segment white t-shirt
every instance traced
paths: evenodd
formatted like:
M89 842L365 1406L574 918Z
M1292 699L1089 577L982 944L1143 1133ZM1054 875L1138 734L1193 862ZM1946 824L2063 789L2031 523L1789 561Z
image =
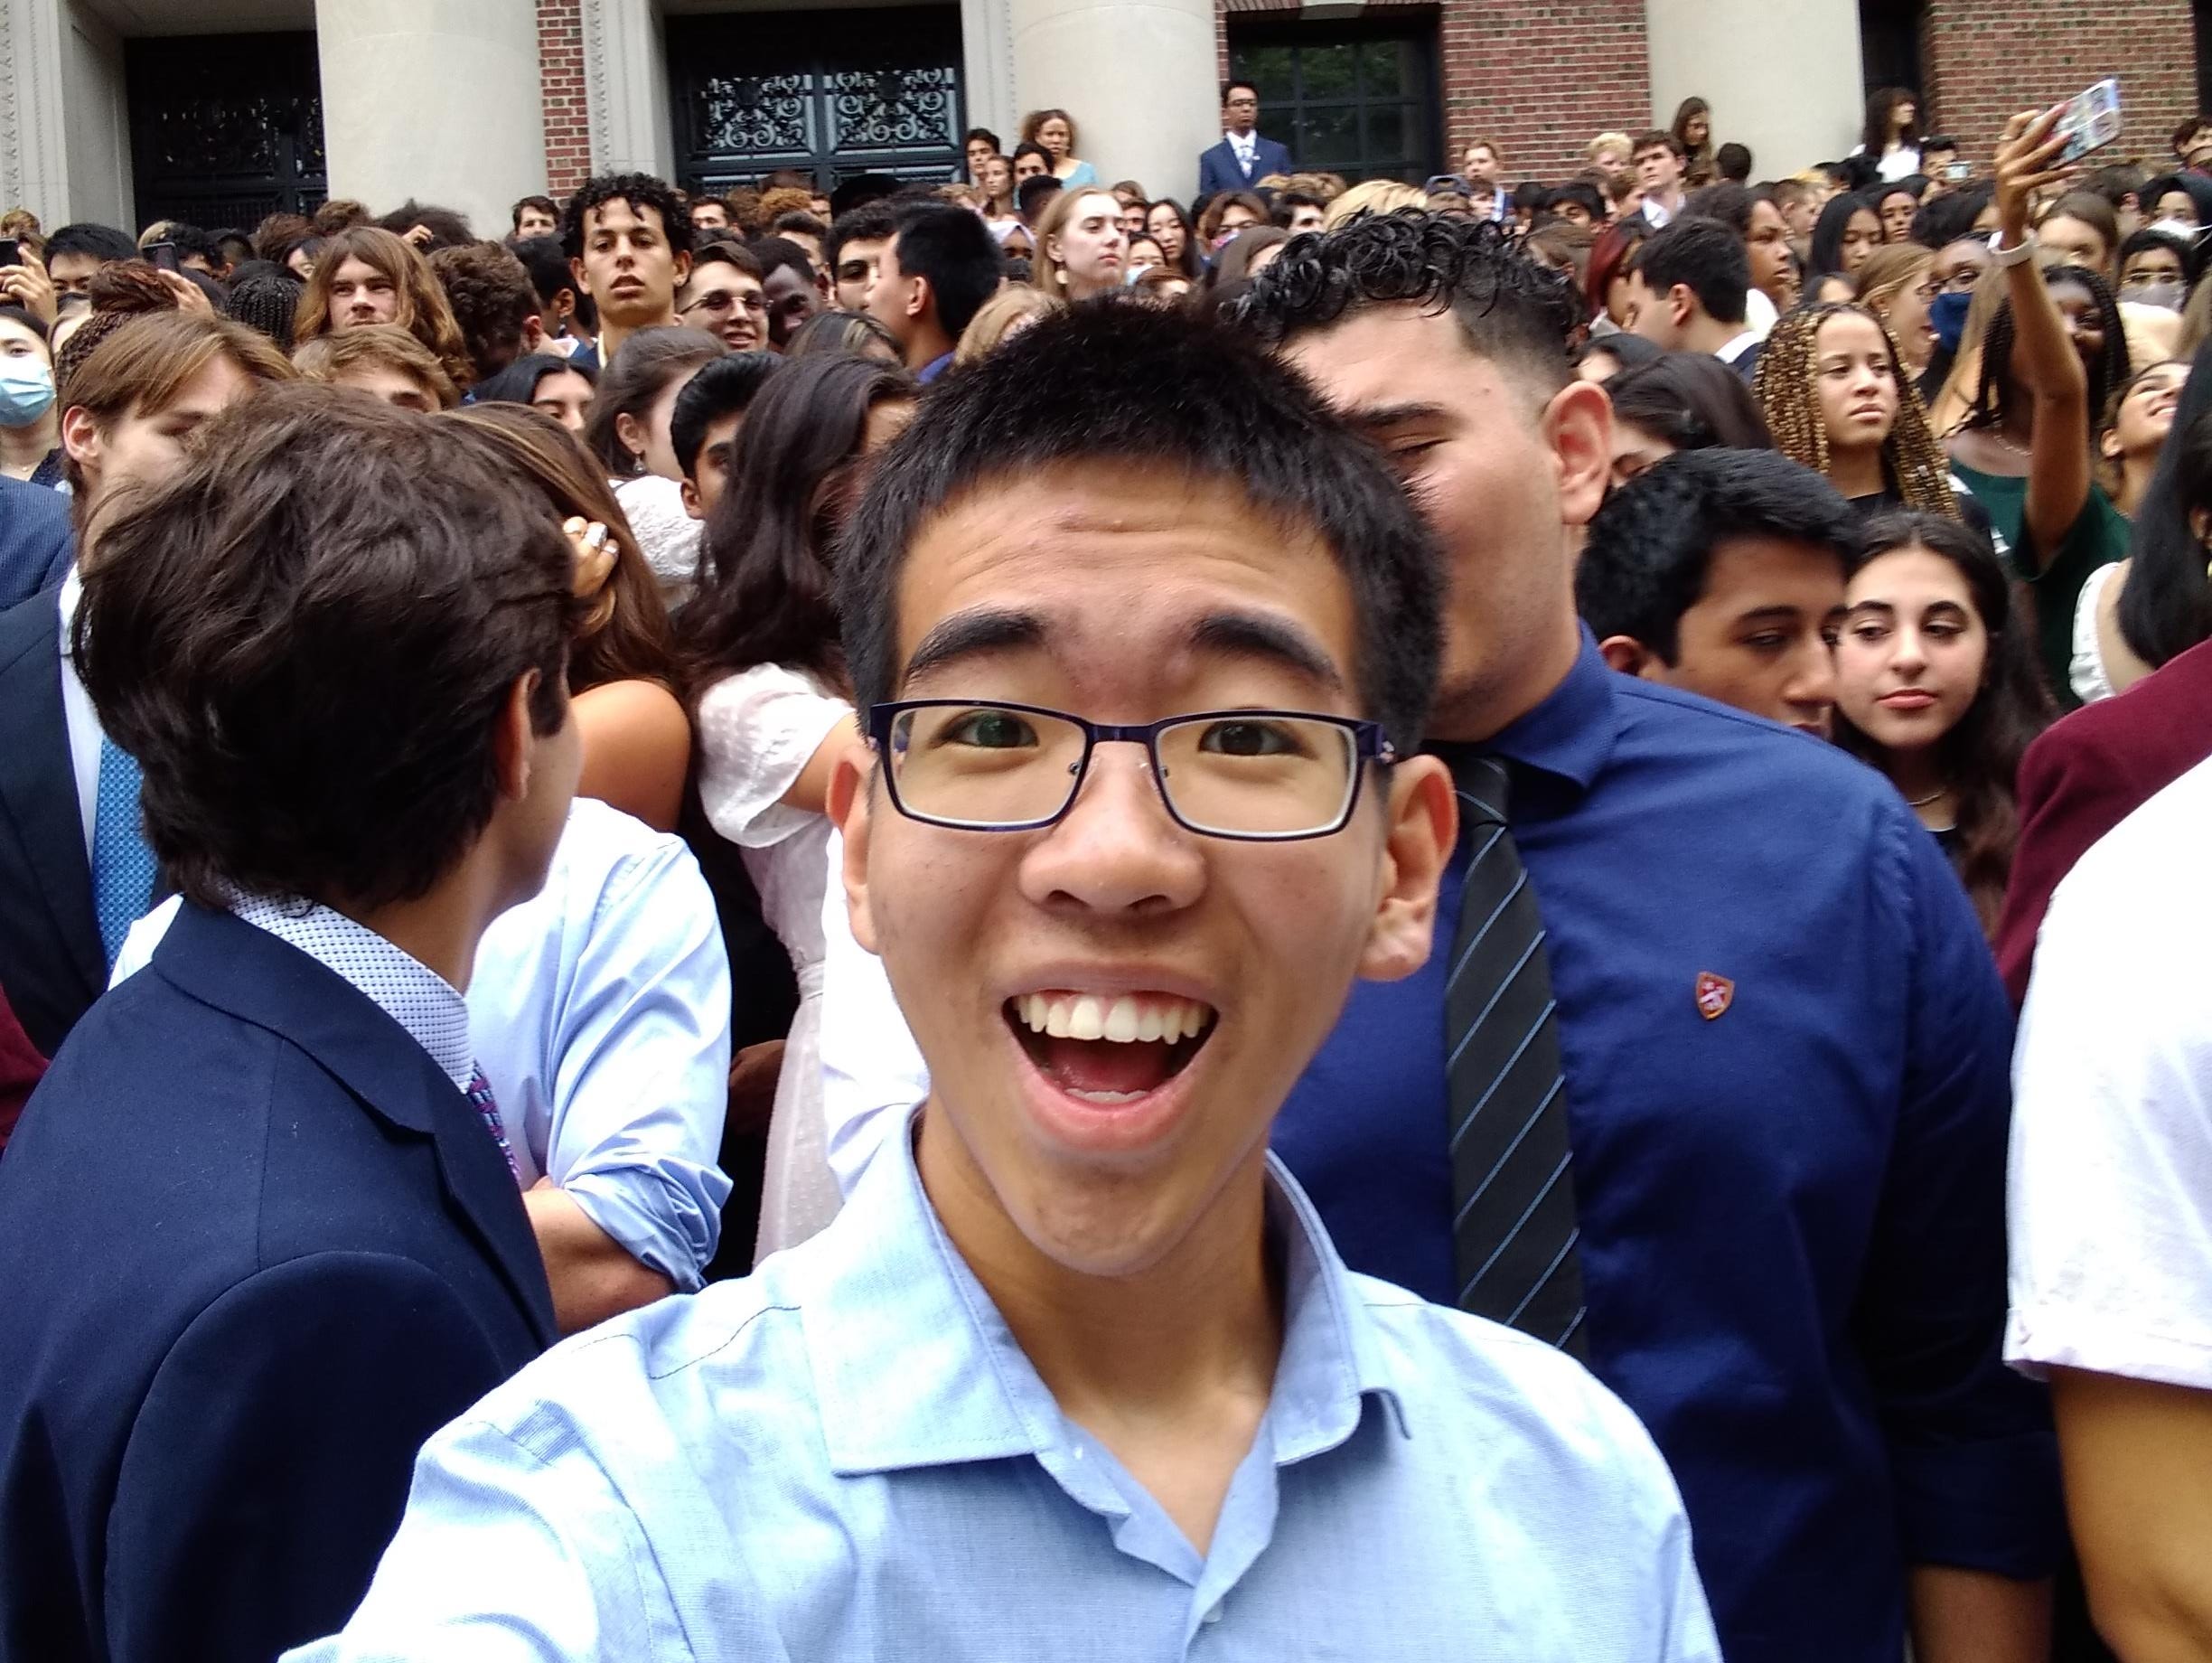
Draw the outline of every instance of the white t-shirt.
M2207 1001L2202 946L2212 932L2212 887L2202 880L2206 827L2212 824L2212 762L2205 762L2155 795L2089 850L2056 890L2041 930L2015 1057L2009 1196L2010 1264L2006 1359L2029 1373L2055 1365L2154 1383L2212 1390L2212 1001Z

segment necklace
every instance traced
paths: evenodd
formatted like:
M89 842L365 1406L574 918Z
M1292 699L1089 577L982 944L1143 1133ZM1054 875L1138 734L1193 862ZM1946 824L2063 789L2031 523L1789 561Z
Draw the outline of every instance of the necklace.
M1916 810L1934 804L1946 794L1949 787L1940 787L1936 790L1926 796L1915 799L1907 799L1908 805Z

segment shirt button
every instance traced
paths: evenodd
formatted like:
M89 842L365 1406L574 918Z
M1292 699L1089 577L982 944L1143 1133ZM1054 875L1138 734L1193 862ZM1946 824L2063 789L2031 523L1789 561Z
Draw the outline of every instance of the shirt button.
M1222 1619L1223 1612L1223 1602L1217 1602L1202 1616L1202 1622L1209 1625L1218 1623Z

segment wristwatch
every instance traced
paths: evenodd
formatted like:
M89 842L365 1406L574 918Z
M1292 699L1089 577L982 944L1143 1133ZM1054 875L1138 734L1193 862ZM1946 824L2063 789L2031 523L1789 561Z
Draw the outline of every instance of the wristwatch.
M1998 266L2008 269L2019 266L2033 258L2039 247L2033 231L2029 232L2018 246L2009 247L2002 243L2002 230L1993 234L1988 248L1992 258Z

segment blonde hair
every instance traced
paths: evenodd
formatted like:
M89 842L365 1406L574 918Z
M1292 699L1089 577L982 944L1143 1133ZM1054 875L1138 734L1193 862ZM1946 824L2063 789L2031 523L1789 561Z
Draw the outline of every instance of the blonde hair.
M1054 194L1033 229L1034 258L1032 282L1056 298L1065 298L1066 278L1064 262L1052 257L1048 248L1053 239L1064 235L1068 222L1075 217L1077 204L1095 194L1112 203L1112 213L1117 219L1122 209L1106 187L1087 185L1072 190L1064 189Z
M1933 265L1936 251L1919 243L1886 243L1873 250L1854 277L1860 302L1886 321L1889 304L1898 294L1920 280Z
M988 355L1020 327L1059 310L1064 304L1039 288L1011 283L1002 288L979 309L961 335L954 354L955 366L969 366Z
M1617 151L1626 156L1631 155L1635 147L1631 136L1623 131L1608 130L1596 135L1585 147L1585 158L1594 164L1600 153L1609 149Z
M1332 231L1363 212L1389 213L1406 208L1425 208L1428 198L1419 187L1395 181L1370 180L1350 187L1330 202L1325 211L1323 230Z
M1907 507L1959 518L1946 455L1933 435L1918 392L1905 372L1894 337L1879 316L1854 302L1802 306L1781 318L1767 336L1751 387L1778 452L1825 476L1829 471L1829 438L1820 399L1818 339L1823 325L1838 315L1859 315L1875 324L1885 342L1898 397L1898 417L1880 449L1884 471Z
M413 379L425 389L442 409L452 409L460 403L460 390L441 362L408 332L391 324L354 328L342 334L320 335L299 345L291 356L294 366L307 380L327 384L340 382L350 370L363 365L386 369Z

